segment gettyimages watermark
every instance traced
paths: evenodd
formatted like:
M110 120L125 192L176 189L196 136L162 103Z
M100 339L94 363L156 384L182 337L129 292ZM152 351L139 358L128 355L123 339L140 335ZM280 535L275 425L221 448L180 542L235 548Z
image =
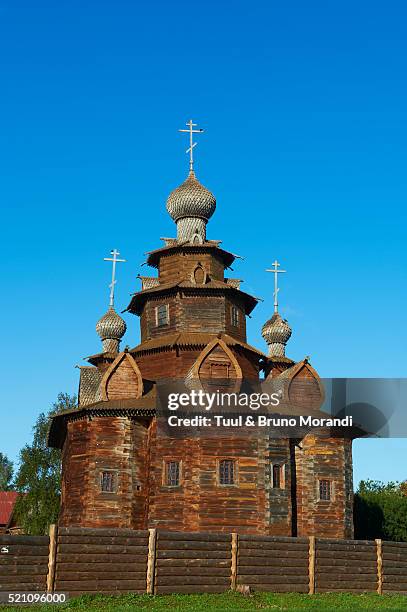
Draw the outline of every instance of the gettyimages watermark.
M312 432L320 436L348 438L367 437L407 437L407 379L309 379L291 380L278 377L269 381L235 380L224 379L161 381L157 384L158 395L157 410L158 431L160 435L181 438L198 436L205 437L236 435L253 436L266 435L277 438L300 438Z

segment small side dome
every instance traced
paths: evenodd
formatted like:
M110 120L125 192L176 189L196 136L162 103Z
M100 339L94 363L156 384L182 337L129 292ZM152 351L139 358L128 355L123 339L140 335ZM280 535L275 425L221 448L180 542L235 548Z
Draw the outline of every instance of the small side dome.
M187 179L181 185L171 192L166 204L167 210L171 217L176 222L180 219L187 217L194 218L200 218L208 221L216 210L216 200L213 194L198 181L193 171L191 171Z
M277 311L262 327L262 335L269 347L269 352L270 356L285 356L285 346L292 334L292 330L287 321L288 320L283 319Z
M110 307L108 311L103 315L96 325L96 330L102 341L104 352L117 352L119 347L120 340L125 334L127 327L125 322L116 312L113 307Z

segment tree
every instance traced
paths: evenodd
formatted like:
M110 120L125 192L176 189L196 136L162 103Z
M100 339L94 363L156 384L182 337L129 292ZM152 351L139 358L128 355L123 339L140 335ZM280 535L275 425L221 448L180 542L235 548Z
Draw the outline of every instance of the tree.
M6 455L0 452L0 491L8 491L12 489L13 467L13 463L8 459Z
M386 484L377 481L367 480L360 483L359 488L355 496L354 510L355 532L355 537L361 539L368 539L381 538L387 540L407 542L407 497L405 491L405 483L390 482Z
M15 512L16 520L26 533L34 535L44 535L48 533L49 525L57 521L60 503L61 471L61 454L59 449L55 449L47 447L47 437L52 416L76 407L77 401L76 396L60 393L51 410L47 413L40 414L33 429L34 434L32 444L27 444L20 452L20 465L15 480L15 489L21 493L16 503Z

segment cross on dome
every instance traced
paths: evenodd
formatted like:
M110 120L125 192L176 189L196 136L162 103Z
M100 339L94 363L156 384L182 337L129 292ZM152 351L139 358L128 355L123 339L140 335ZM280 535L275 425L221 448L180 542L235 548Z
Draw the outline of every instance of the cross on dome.
M191 118L186 124L188 127L188 129L179 129L179 132L189 133L190 139L190 145L186 152L190 154L190 172L192 172L194 163L193 154L193 150L197 143L193 143L193 133L201 133L205 131L199 128L195 129L193 128L198 126L193 122Z
M281 273L286 273L286 270L279 269L279 268L281 264L276 260L272 263L272 269L267 269L266 271L274 274L274 290L273 294L274 298L274 312L277 313L278 311L278 293L280 290L278 286L278 274Z
M116 270L116 263L121 262L126 262L126 259L120 259L117 257L121 254L114 248L111 252L112 258L104 258L104 261L112 261L112 280L109 286L110 290L110 299L109 304L112 309L114 306L114 289L117 282L115 278Z

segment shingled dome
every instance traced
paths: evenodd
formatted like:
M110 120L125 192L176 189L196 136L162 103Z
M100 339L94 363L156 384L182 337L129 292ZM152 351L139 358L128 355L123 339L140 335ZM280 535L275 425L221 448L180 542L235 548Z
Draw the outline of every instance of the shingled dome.
M193 171L191 171L187 179L178 187L172 191L167 201L167 211L175 222L184 217L199 217L208 221L215 211L216 205L216 200L213 194L198 181Z
M105 352L117 352L120 341L126 331L127 327L125 322L116 312L113 307L110 307L108 311L103 315L96 325L96 330L102 341Z
M216 209L216 200L213 194L198 181L193 170L191 170L187 179L179 187L172 191L168 198L166 207L168 212L172 218L177 224L177 239L181 242L188 241L197 242L195 241L204 242L206 239L206 224Z
M269 346L269 355L282 356L285 354L285 346L292 334L292 330L287 321L281 317L277 311L262 327L262 335Z

